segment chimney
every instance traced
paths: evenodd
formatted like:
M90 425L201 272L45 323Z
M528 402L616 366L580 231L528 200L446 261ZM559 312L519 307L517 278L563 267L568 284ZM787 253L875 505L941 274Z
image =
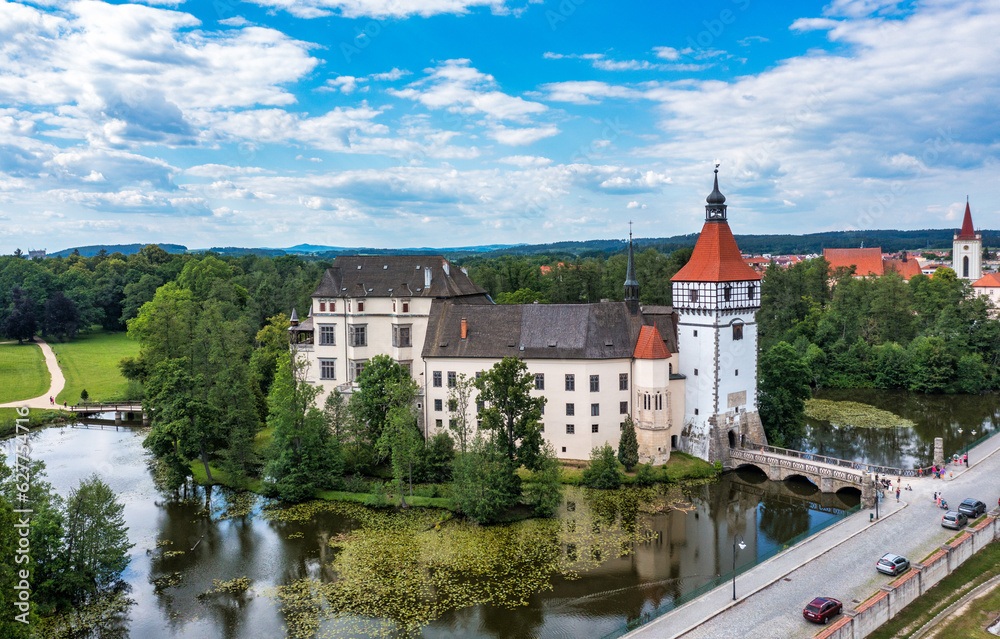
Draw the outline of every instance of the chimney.
M468 326L467 319L463 317L461 320L461 339L463 340L467 339L468 330Z
M446 276L450 276L450 266L447 260L443 260L442 263L442 267L444 272Z
M431 267L425 267L424 277L425 285L424 283L425 288L430 288L432 280L432 272Z

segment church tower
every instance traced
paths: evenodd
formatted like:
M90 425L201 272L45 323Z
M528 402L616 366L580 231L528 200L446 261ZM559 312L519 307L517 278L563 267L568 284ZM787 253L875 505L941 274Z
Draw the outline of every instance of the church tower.
M972 221L970 207L967 199L962 229L954 235L953 242L952 261L953 267L959 278L975 282L982 278L982 235L975 232Z
M760 275L744 262L728 223L726 199L719 189L716 164L714 189L707 199L705 222L689 261L672 279L673 307L678 314L679 372L686 377L684 415L678 449L711 462L720 461L726 466L730 464L728 449L742 440L760 442L765 440L756 405L757 331L755 316L760 307Z

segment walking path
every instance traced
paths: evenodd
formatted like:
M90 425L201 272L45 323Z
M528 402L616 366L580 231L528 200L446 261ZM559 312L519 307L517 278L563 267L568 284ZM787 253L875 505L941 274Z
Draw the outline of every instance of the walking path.
M723 639L813 637L819 627L803 620L801 610L815 596L832 596L844 602L846 608L853 607L893 579L875 572L874 563L884 552L895 552L917 562L948 540L955 533L939 526L942 512L931 499L935 491L942 491L946 500L955 508L964 497L975 497L989 504L997 504L995 478L1000 472L1000 436L994 436L969 452L970 468L949 467L949 476L942 480L929 478L903 479L903 485L911 485L913 491L903 491L900 503L889 490L880 505L880 519L870 523L871 510L864 510L824 530L736 578L738 601L732 601L732 584L728 583L671 611L626 635L630 639L648 638Z
M48 391L40 396L30 399L0 404L0 408L13 407L23 407L43 409L52 408L49 398L54 398L65 388L65 380L54 353L49 345L39 337L35 337L35 341L41 348L50 377L51 382Z

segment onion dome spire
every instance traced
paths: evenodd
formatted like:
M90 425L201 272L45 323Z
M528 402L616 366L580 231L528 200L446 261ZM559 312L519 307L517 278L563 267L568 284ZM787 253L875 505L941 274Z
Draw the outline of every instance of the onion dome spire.
M719 162L715 162L715 172L713 192L706 198L706 221L726 221L726 213L727 207L725 203L726 199L724 195L720 192L718 182L718 172Z

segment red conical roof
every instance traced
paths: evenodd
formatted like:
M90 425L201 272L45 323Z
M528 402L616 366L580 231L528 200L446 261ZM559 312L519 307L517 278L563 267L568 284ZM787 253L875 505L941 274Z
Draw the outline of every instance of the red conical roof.
M956 239L963 240L975 240L976 236L971 217L971 212L968 200L967 203L962 227L960 232Z
M714 282L760 280L761 276L744 262L732 232L726 222L710 221L705 223L689 261L670 280L675 281L691 281Z

